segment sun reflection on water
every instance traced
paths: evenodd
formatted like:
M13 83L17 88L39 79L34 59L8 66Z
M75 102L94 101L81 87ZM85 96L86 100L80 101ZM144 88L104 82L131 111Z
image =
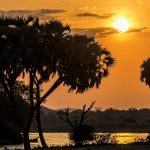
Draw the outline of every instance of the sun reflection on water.
M115 133L117 134L112 134L116 136L116 140L118 141L118 144L126 144L130 143L135 142L135 139L139 137L142 138L146 138L147 134L148 133Z

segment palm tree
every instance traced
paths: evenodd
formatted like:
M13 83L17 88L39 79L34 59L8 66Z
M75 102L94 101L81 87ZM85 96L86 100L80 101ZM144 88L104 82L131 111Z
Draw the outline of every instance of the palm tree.
M0 54L1 52L0 59L0 81L12 104L15 112L18 123L24 136L24 145L25 149L30 149L29 136L29 132L32 121L32 119L34 115L34 111L33 107L30 107L30 113L26 122L26 123L21 122L21 117L19 114L16 104L16 100L14 88L15 83L20 74L24 72L25 66L24 62L26 49L25 44L28 43L26 37L29 33L31 27L31 23L36 23L36 19L35 21L34 18L30 17L26 19L22 18L13 18L1 17L0 20L0 47ZM33 99L33 86L31 81L30 88L30 101L32 105ZM31 40L30 37L29 40Z
M26 64L26 70L32 77L32 83L36 85L37 97L35 106L36 108L36 117L40 139L43 147L47 147L42 131L40 117L40 104L45 101L45 100L60 84L64 82L64 85L70 86L69 91L74 90L81 93L90 88L96 85L98 89L100 83L102 78L108 75L109 68L114 64L114 60L111 55L109 51L103 48L95 41L93 37L81 36L77 35L73 36L69 34L70 30L70 26L65 26L60 22L55 20L42 24L36 23L32 28L30 32L32 34L28 37L35 43L27 44L30 49L30 55L27 55L24 64ZM40 86L45 82L49 82L54 76L58 77L56 81L42 97L40 97Z
M41 79L43 81L51 81L52 76L51 75L50 70L54 70L52 72L53 76L57 76L59 78L56 81L42 97L38 96L39 99L37 104L39 104L37 107L37 113L36 117L41 137L43 136L42 131L40 119L40 104L45 101L45 100L60 84L64 82L64 85L70 86L69 91L74 90L78 93L78 92L82 93L89 88L91 88L96 85L97 89L98 88L102 78L107 76L109 71L109 68L114 64L114 60L111 55L107 50L102 48L95 42L94 43L94 38L89 38L85 36L66 36L63 40L63 47L58 49L58 53L56 56L59 58L54 57L53 59L57 60L56 62L54 61L50 64L48 63L47 67L44 71L40 72L40 79L37 80L37 91L40 91L39 87L41 83ZM49 60L45 59L44 60L49 62ZM60 46L61 45L61 41L59 41ZM37 94L40 95L40 92ZM55 49L55 53L56 51L57 49ZM48 59L50 58L49 56ZM57 75L56 74L57 71Z
M66 33L64 32L69 30L69 26L64 26L61 22L54 20L41 25L42 26L38 25L38 27L35 27L33 28L36 29L38 28L38 36L33 36L37 38L33 41L38 41L35 43L36 47L30 46L32 47L31 60L27 60L30 61L30 67L28 68L29 72L31 72L29 68L32 66L33 67L35 72L33 77L34 79L34 83L36 86L36 105L37 103L36 112L36 118L38 129L40 140L43 147L46 148L47 146L46 142L45 142L42 130L40 115L40 87L43 83L48 81L51 74L55 74L56 72L56 65L58 61L58 57L56 52L58 51L57 49L61 47L60 45L62 40ZM36 44L37 42L38 44L38 45ZM40 64L39 62L40 59Z

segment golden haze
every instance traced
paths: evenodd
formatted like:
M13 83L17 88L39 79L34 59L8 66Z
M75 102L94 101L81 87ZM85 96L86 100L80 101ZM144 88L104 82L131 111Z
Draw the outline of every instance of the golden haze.
M67 87L60 87L49 97L47 102L45 105L50 108L78 107L80 107L85 103L89 104L92 100L96 100L96 106L104 108L113 107L123 109L121 108L136 107L140 108L143 107L150 107L150 89L139 80L140 76L140 66L144 59L150 57L150 34L149 30L150 24L149 19L150 21L150 4L149 0L128 0L124 1L118 0L107 0L103 1L93 0L75 0L77 1L63 0L23 0L22 1L16 0L11 1L9 0L0 0L0 10L26 10L49 9L62 9L66 12L55 14L48 14L46 17L48 18L55 17L72 26L72 28L78 28L83 29L88 28L92 29L88 32L97 37L95 38L111 51L117 62L115 66L111 69L109 78L103 80L101 85L99 89L91 89L83 94L76 95L75 93L67 93ZM113 30L113 23L115 19L124 16L131 24L127 32L123 33L115 33ZM81 17L77 16L80 13L89 13L94 15ZM103 17L107 15L109 17ZM96 33L94 32L96 27ZM105 31L109 28L109 30Z

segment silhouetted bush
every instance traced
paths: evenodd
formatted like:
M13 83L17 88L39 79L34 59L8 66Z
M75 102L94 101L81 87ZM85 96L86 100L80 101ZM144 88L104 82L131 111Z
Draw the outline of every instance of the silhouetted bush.
M70 110L69 108L64 111L65 112L61 114L60 119L67 123L71 128L71 130L69 136L70 140L77 146L82 146L84 144L88 143L88 142L93 140L94 138L94 129L93 127L89 125L84 123L85 119L87 118L88 114L91 110L93 107L95 103L96 102L92 102L90 106L87 108L86 109L86 105L84 105L81 112L79 118L76 118L75 121L70 120L69 114L70 116ZM76 112L80 112L80 111L77 110Z
M88 143L89 141L93 141L94 137L94 128L92 126L88 125L84 125L86 124L80 126L76 129L74 129L70 131L69 136L70 140L77 146L82 146L84 144Z

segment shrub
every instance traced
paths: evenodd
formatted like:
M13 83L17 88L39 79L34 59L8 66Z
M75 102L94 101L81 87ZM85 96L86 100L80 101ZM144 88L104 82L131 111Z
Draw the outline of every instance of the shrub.
M64 117L62 116L60 116L60 120L61 119L65 122L70 126L72 130L70 132L69 136L71 141L77 146L81 146L89 141L92 141L94 138L94 128L91 126L84 123L84 122L88 115L89 110L90 112L93 107L95 103L96 102L92 102L90 106L87 109L85 104L83 107L82 112L80 115L79 119L77 119L76 118L75 123L69 118L70 113L70 109L69 108L64 111Z
M89 125L84 124L80 126L76 129L72 129L69 134L69 137L72 142L77 146L82 146L84 144L88 143L89 141L93 141L94 137L94 129L93 127Z

